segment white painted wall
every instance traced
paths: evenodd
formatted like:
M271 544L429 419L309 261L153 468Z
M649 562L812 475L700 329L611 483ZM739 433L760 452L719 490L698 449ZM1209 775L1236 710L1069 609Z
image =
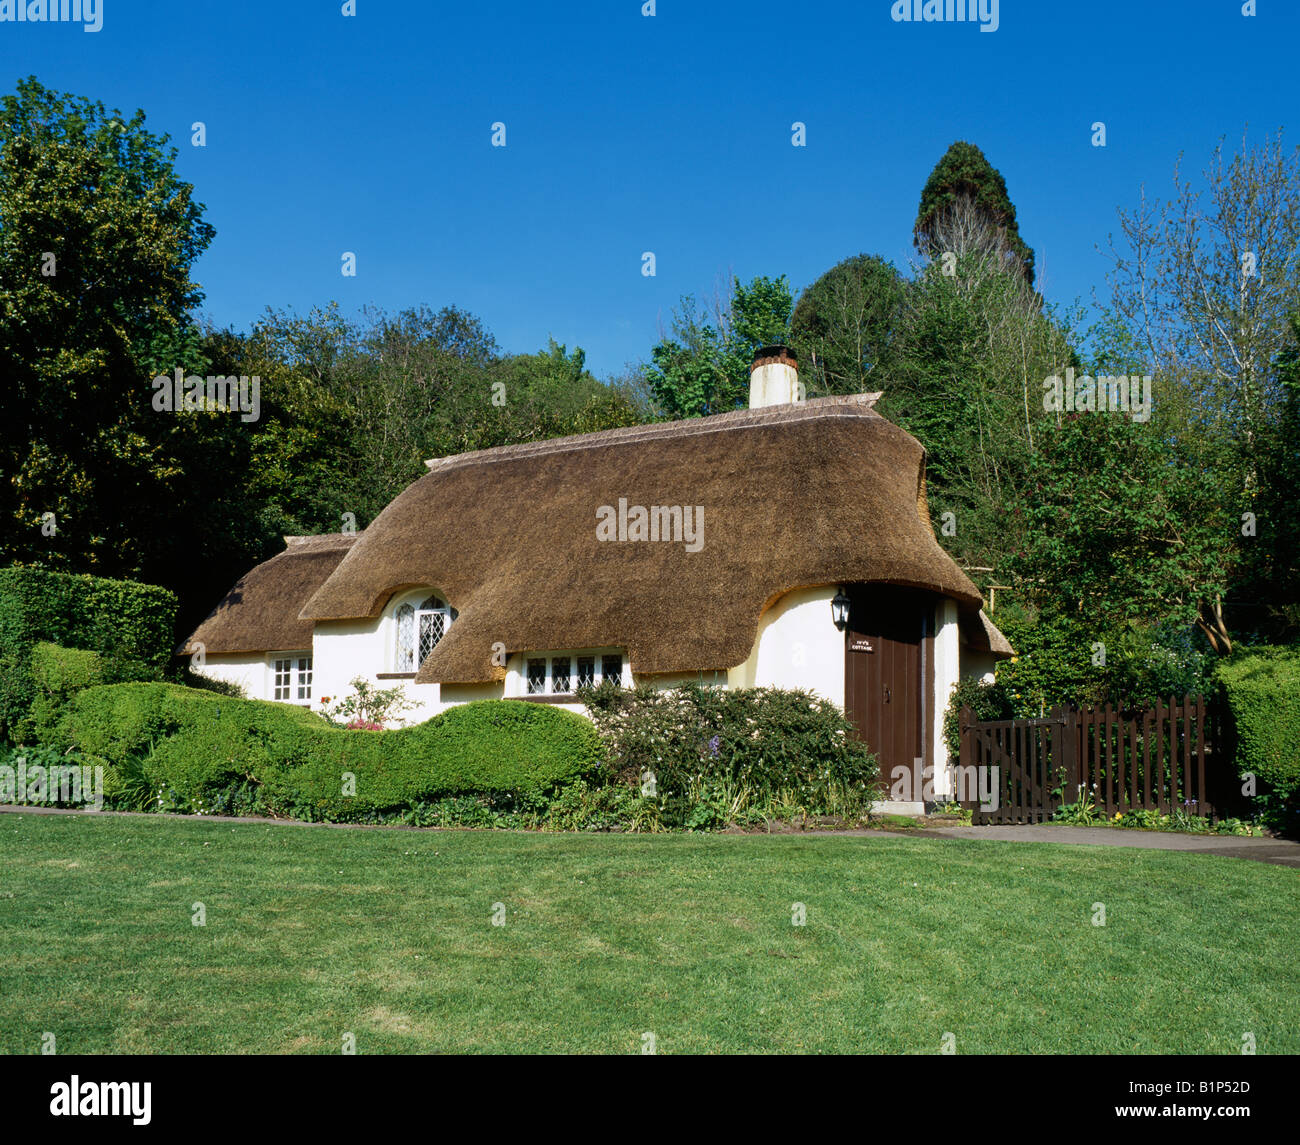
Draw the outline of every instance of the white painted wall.
M931 736L934 749L934 791L936 798L950 797L954 790L952 767L958 762L949 758L943 735L943 718L954 688L961 673L961 653L958 628L958 607L954 600L944 598L935 607L934 666L934 687Z
M796 589L779 598L761 617L754 647L746 661L728 672L727 681L730 688L765 686L808 689L842 707L844 703L845 651L844 634L833 625L831 603L838 585Z
M1000 663L1000 658L990 652L973 650L964 646L962 650L962 656L961 675L963 679L970 678L978 679L988 683L994 682L996 666Z
M194 669L198 674L238 685L250 699L269 699L271 694L271 679L267 655L263 653L244 653L240 654L206 654L203 669Z
M395 666L396 642L395 622L387 609L379 618L356 621L317 621L313 640L315 709L320 711L319 697L330 696L330 708L353 691L351 681L358 676L364 677L374 688L385 689L400 686L417 707L393 722L393 726L406 726L429 719L440 710L440 686L436 684L415 684L413 680L379 680L379 674L393 671Z

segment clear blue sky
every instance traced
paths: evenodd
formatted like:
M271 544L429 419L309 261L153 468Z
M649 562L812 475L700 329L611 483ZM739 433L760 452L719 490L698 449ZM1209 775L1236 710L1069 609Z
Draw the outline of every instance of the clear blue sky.
M342 0L105 0L102 32L67 25L0 23L0 77L7 91L21 75L146 116L153 130L168 133L218 235L196 269L213 320L246 330L265 306L457 304L479 314L507 351L536 351L548 337L587 349L589 365L602 377L648 354L660 323L682 293L709 294L720 275L786 274L800 288L845 256L869 251L906 265L918 195L929 170L955 138L976 142L1005 177L1049 300L1066 301L1104 286L1105 263L1095 251L1142 183L1163 195L1180 149L1198 171L1216 139L1290 126L1297 101L1300 2L1259 0L1259 16L1243 18L1239 0L1165 2L1002 0L996 33L969 24L893 23L890 0L780 4L748 0L659 0L654 18L641 15L641 0L576 3L358 0L356 17L341 16ZM342 251L357 252L358 277L340 276ZM208 147L190 147L190 124L207 123ZM1107 123L1108 147L1090 146L1092 121ZM492 122L507 124L507 147L490 147ZM807 124L807 148L791 147L791 123ZM640 254L656 252L657 277L642 277Z

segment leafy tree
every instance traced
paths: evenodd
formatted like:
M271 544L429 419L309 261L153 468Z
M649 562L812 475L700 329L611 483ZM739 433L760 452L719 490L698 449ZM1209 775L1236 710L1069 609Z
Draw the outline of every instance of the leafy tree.
M746 284L732 277L727 298L716 300L712 316L701 311L693 296L684 296L673 315L670 327L653 349L651 361L645 368L646 382L655 402L669 418L693 417L745 406L748 399L750 370L754 351L765 345L784 343L789 339L793 299L786 276L770 279L759 275Z
M978 146L958 140L952 144L931 172L923 189L914 226L914 243L918 251L930 258L950 252L960 255L966 251L961 230L952 227L954 216L973 210L980 224L997 236L1003 257L1022 272L1026 283L1032 286L1034 278L1034 254L1020 236L1014 206L1009 198L1004 178L990 163Z
M1231 648L1230 615L1249 632L1262 616L1271 614L1274 634L1285 632L1299 609L1294 579L1279 578L1282 562L1294 558L1284 536L1293 530L1294 485L1284 492L1295 465L1284 444L1293 405L1291 375L1296 334L1292 318L1300 307L1300 148L1285 148L1280 131L1254 147L1246 141L1233 153L1220 141L1197 182L1183 176L1181 158L1174 168L1174 195L1168 202L1143 196L1134 210L1120 212L1121 235L1109 241L1111 304L1104 312L1107 343L1139 373L1154 375L1167 431L1185 462L1216 477L1221 501L1236 513L1255 512L1261 531L1225 601L1208 601L1200 622L1214 632L1217 648Z
M206 411L163 413L152 408L154 374L206 373L211 363L190 314L201 298L191 267L214 236L191 189L174 171L175 150L146 128L142 111L129 119L102 104L49 90L31 77L0 101L0 373L0 473L0 561L127 576L186 589L223 576L222 563L243 563L242 548L252 532L240 471L249 443L248 426L235 415Z
M889 373L889 356L903 316L906 284L892 264L878 257L860 254L833 266L803 292L791 318L791 337L810 393L861 393L870 389Z
M585 369L585 352L554 343L537 355L503 355L479 319L457 308L412 308L390 315L374 308L349 321L333 305L301 316L269 311L243 345L243 371L257 370L268 378L249 480L268 529L279 532L338 531L344 513L352 513L363 529L407 484L425 474L425 458L630 424L643 420L644 412L627 390L602 384Z
M1024 548L1012 556L1007 568L1018 580L1023 598L1043 614L1062 612L1075 617L1096 633L1113 631L1132 621L1167 624L1179 631L1197 625L1213 644L1217 633L1202 619L1215 599L1222 597L1241 552L1241 537L1231 511L1220 503L1214 476L1194 466L1181 464L1158 419L1139 424L1123 413L1088 412L1065 415L1060 425L1040 430L1029 472L1036 494L1027 504Z
M884 391L879 410L915 435L927 449L927 488L932 517L940 527L939 540L981 581L983 572L999 569L1007 556L1022 544L1023 505L1035 488L1028 469L1040 428L1049 419L1043 409L1043 381L1073 363L1074 314L1044 314L1038 297L999 255L997 238L989 226L967 226L966 212L957 212L954 219L974 236L966 251L951 262L936 261L919 268L905 293L902 318L891 348L889 369L873 386Z

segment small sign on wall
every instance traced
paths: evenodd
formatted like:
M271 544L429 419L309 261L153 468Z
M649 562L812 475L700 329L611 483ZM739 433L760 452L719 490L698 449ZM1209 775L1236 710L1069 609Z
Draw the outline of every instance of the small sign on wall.
M850 638L848 643L850 652L873 652L874 649L869 639L865 637L856 636Z

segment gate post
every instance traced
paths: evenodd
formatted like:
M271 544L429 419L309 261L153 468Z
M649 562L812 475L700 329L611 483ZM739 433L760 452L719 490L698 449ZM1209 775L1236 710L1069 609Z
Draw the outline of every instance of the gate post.
M971 801L969 789L962 791L961 786L968 772L966 768L975 763L975 749L973 739L973 730L974 714L969 705L963 705L959 713L959 745L958 768L954 778L954 795L964 795L968 797L959 801L961 805L972 810L972 823L976 822L979 811L978 799Z
M1079 752L1079 714L1068 705L1058 705L1052 709L1052 717L1056 723L1058 741L1060 745L1059 763L1062 773L1062 802L1072 802L1081 783ZM1050 810L1055 811L1060 804Z

